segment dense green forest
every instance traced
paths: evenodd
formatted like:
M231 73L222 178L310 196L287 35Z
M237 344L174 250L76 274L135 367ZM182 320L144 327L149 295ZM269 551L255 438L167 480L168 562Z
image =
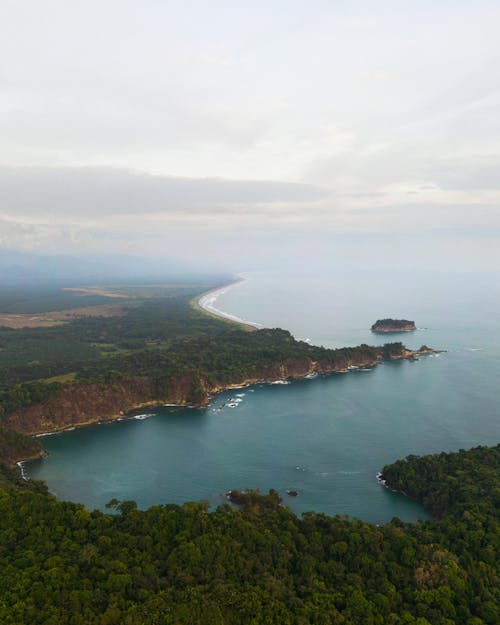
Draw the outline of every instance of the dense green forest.
M143 512L132 502L115 502L115 515L86 510L82 505L56 501L39 483L21 482L3 468L0 483L0 622L4 625L108 625L112 624L221 625L353 624L366 625L493 625L498 623L500 601L498 567L500 533L498 499L500 446L405 460L384 468L385 478L426 501L430 510L439 510L440 520L405 524L397 519L382 527L347 518L308 513L299 518L278 503L276 492L264 497L251 493L240 510L227 504L210 513L206 503L155 506Z
M80 372L85 365L101 362L103 368L107 359L114 356L124 356L138 350L168 349L172 343L201 336L216 336L228 329L229 324L209 316L189 306L190 299L201 293L204 287L189 286L183 287L174 286L161 289L157 287L119 287L124 296L119 300L127 313L120 316L83 316L53 327L28 327L20 329L13 329L0 325L0 388L4 389L30 380L40 380L70 373ZM23 290L23 300L16 303L22 312L35 308L41 297L37 290L32 294ZM69 307L66 298L72 297L73 306L83 306L87 297L64 294L64 304ZM60 303L58 297L47 297L46 306L50 303L55 307ZM10 298L6 298L5 309L14 306ZM3 303L3 292L0 291L0 310ZM108 302L115 302L116 298L104 298Z
M205 502L158 505L141 512L132 501L112 502L110 514L89 510L78 504L57 501L42 483L23 480L11 466L16 458L37 455L36 440L0 426L0 624L5 625L308 625L493 625L499 622L499 498L500 446L432 456L411 457L382 468L386 485L421 501L437 520L405 524L395 518L383 528L345 517L332 517L311 512L298 517L281 504L277 493L234 492L233 501L211 512ZM377 348L366 346L331 350L297 341L286 331L272 328L253 332L209 316L189 305L201 288L184 288L129 291L126 314L114 317L84 317L50 328L0 329L0 415L49 399L63 388L96 380L111 385L130 376L146 376L160 384L174 375L192 370L220 384L248 374L258 367L310 358L343 366L352 359L398 358L405 349L400 342Z
M187 286L182 288L174 286L162 288L122 287L125 314L110 317L94 316L81 317L55 327L12 329L0 326L0 418L14 411L43 401L61 390L61 385L70 382L74 384L96 381L110 383L124 377L142 376L155 381L159 394L172 377L188 373L202 377L209 385L219 386L254 375L257 370L282 363L309 360L328 363L332 366L347 366L352 359L371 361L381 358L397 357L405 347L400 343L387 344L383 349L366 345L332 350L295 340L288 331L280 329L266 329L251 331L247 328L216 318L191 305L192 299L201 293L203 287ZM35 303L41 294L36 293ZM29 298L26 305L31 306Z

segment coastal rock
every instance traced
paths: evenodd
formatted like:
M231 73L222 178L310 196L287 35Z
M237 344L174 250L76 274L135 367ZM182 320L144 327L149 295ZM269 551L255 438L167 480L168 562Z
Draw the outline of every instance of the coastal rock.
M259 489L248 489L243 491L237 490L231 490L224 496L232 503L240 507L249 512L259 513L269 509L276 510L281 506L282 499L274 489L269 490L267 495L262 495Z
M414 321L403 319L397 319L387 318L378 320L371 326L371 331L375 333L389 333L410 332L416 330L416 326Z

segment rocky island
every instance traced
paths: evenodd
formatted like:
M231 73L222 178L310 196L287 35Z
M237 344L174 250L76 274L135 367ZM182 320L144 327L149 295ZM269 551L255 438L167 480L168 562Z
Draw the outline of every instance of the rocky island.
M416 326L414 321L403 319L397 319L387 318L378 320L371 327L371 331L375 333L387 333L410 332L416 330Z

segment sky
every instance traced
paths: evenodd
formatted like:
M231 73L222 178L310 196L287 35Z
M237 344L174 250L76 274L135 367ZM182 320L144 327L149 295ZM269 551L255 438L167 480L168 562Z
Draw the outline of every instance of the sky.
M197 260L202 264L232 270L313 261L327 266L338 259L486 268L500 267L500 3L496 0L382 0L234 1L104 0L1 0L0 15L0 249L83 254L110 253Z

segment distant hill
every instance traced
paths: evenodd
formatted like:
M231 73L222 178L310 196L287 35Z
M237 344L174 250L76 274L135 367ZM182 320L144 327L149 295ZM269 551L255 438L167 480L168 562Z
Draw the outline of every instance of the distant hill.
M25 285L57 283L61 285L78 282L83 283L101 284L111 282L138 281L142 282L169 281L176 283L183 281L200 281L200 279L229 279L229 275L218 274L195 266L187 266L177 261L169 259L155 259L121 255L85 255L39 254L20 251L0 250L0 285Z

